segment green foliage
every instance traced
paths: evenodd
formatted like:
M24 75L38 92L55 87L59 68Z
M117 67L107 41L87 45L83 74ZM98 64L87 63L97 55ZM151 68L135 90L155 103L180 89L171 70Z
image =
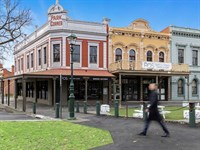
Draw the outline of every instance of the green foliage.
M41 122L0 122L0 149L3 150L84 150L112 143L112 138L109 132L104 130L89 127L61 121L49 121Z

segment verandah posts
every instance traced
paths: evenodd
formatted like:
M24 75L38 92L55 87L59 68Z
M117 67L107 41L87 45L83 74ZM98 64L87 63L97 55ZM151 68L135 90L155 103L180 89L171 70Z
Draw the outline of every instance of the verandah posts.
M195 119L196 121L195 114L195 103L189 103L189 126L192 127L196 127L196 122Z
M100 102L98 100L96 103L96 115L99 116L100 116Z

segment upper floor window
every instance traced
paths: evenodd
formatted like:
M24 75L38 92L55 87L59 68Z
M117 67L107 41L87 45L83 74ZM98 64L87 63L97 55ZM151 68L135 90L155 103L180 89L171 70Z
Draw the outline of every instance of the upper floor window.
M178 82L178 95L183 95L184 93L184 83L183 79L179 79Z
M159 54L159 62L164 62L164 54L165 53L161 52Z
M23 64L24 66L23 59L23 58L21 58L21 70L23 70Z
M197 93L197 80L195 78L192 82L192 94L196 95Z
M121 61L122 59L122 50L119 48L117 48L115 52L115 61Z
M178 63L184 63L184 50L182 49L178 49Z
M33 68L33 63L34 65L33 59L34 61L33 57L33 53L31 53L31 68Z
M38 64L40 67L41 63L41 50L38 50Z
M20 58L18 61L18 71L20 71Z
M149 51L147 53L147 61L152 61L152 53L153 52Z
M197 66L198 64L198 51L197 50L193 50L192 53L192 65Z
M44 59L44 63L45 65L47 61L46 48L47 47L44 47L43 52Z
M73 57L73 62L81 63L80 62L80 45L73 45L74 50Z
M53 62L60 62L60 44L53 44Z
M29 55L27 55L27 69L29 69Z
M15 72L17 72L17 65L16 67L17 64L15 59Z
M92 63L96 64L97 62L97 46L90 46L90 63Z
M129 61L135 61L135 51L133 49L129 51Z

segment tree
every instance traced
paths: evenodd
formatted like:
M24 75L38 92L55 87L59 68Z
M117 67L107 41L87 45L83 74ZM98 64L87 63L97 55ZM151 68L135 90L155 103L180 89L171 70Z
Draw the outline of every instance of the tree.
M24 33L23 34L23 29L31 24L31 14L29 9L25 9L21 8L21 7L18 0L0 0L0 51L1 57L0 59L3 59L5 53L9 53L12 52L12 48L13 42L22 37L23 37Z

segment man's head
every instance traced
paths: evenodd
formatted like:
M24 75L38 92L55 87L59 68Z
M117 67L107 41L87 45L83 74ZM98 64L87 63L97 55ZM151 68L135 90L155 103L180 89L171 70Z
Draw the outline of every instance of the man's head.
M155 90L157 89L157 84L153 83L150 83L149 86L149 90L152 90L150 91Z

